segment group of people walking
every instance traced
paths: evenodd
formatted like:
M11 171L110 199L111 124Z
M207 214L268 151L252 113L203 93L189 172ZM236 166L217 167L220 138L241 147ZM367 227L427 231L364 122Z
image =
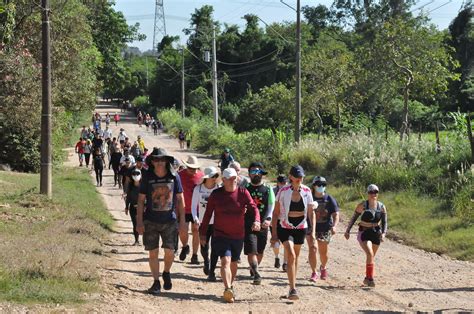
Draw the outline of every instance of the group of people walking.
M260 285L264 277L259 267L269 243L274 254L274 266L286 272L288 279L288 300L299 300L296 284L300 253L305 240L309 249L308 259L311 270L308 279L312 281L328 279L328 250L332 236L336 234L339 221L339 209L337 200L326 192L328 181L323 176L314 176L309 187L304 184L305 170L299 165L292 166L287 175L278 175L275 188L265 182L266 170L261 162L256 161L248 164L248 178L240 174L241 168L227 147L224 151L217 166L203 167L195 156L189 156L180 162L161 148L155 147L149 154L140 136L132 146L123 129L108 142L109 168L113 166L115 183L122 189L125 202L125 213L131 216L134 235L134 245L139 245L139 235L143 235L143 245L148 254L148 259L153 282L148 292L155 295L172 288L171 268L178 251L180 261L185 261L190 254L190 264L200 265L202 260L203 271L208 281L215 282L217 265L220 258L220 275L224 285L223 299L231 304L235 299L234 284L242 252L246 255L252 284ZM378 199L379 188L372 183L367 189L368 199L357 206L344 235L349 240L351 229L359 218L357 239L366 255L366 274L362 284L374 288L374 257L387 232L387 209ZM160 268L159 255L160 246L164 253L164 266ZM316 267L318 252L320 267ZM283 264L280 258L281 248L282 252Z

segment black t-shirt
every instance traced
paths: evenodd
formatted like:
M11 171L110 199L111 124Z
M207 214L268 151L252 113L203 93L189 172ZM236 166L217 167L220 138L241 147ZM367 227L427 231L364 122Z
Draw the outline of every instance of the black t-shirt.
M140 187L140 194L146 194L146 209L144 215L144 220L146 220L158 223L166 223L176 221L176 215L175 211L176 203L176 194L183 193L180 177L169 173L164 177L157 177L152 168L142 172L142 179Z
M257 207L259 211L262 222L266 219L266 212L268 208L268 204L270 191L271 187L267 186L266 184L262 184L258 186L255 186L251 184L247 184L246 188L249 192ZM252 225L255 220L253 216L247 211L245 215L245 225L248 230ZM264 231L266 230L261 230Z
M313 199L318 202L318 206L315 210L316 216L316 224L317 232L327 232L331 229L333 225L333 221L332 214L339 211L338 205L336 201L333 197L328 194L324 194L323 198L318 198L313 194Z
M94 168L99 169L104 168L103 155L101 154L94 154L93 158L94 164Z

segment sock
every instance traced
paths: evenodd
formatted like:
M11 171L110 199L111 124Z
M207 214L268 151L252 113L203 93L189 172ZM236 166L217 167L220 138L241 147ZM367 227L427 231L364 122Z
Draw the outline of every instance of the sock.
M373 263L371 264L366 264L366 277L369 279L373 279L374 271L374 265Z

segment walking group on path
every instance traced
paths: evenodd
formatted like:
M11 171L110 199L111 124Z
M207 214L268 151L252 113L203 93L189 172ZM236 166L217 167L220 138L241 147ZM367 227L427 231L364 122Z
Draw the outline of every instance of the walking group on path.
M123 190L122 196L125 203L125 213L131 217L135 245L140 245L139 235L148 254L149 267L154 280L148 292L155 295L162 293L161 278L164 290L172 290L171 269L181 243L179 258L182 262L191 254L190 264L200 265L199 252L203 262L203 272L211 282L217 281L215 271L220 258L220 275L224 285L223 299L231 304L236 298L234 284L242 250L247 257L252 284L260 285L264 277L259 268L269 241L274 254L274 268L280 268L287 273L289 289L287 297L291 300L298 300L296 281L300 251L306 239L309 250L308 259L311 270L309 281L328 280L328 249L331 238L336 232L339 221L339 208L337 202L326 190L328 182L323 176L315 176L309 187L302 183L306 173L300 165L290 167L288 175L278 175L275 188L264 182L264 178L267 173L263 164L257 161L251 163L248 168L249 178L240 174L240 164L234 160L230 149L224 148L217 167L202 167L197 157L191 155L180 162L161 148L154 147L150 153L140 135L132 144L124 129L114 138L109 128L110 119L101 117L97 112L93 117L93 129L82 127L80 141L75 145L81 167L85 159L86 168L92 153L92 167L96 173L97 186L102 186L102 172L108 159L108 167L113 169L115 186ZM357 206L344 235L349 240L351 228L359 219L357 239L366 256L366 272L363 282L365 286L374 287L374 258L387 232L387 209L378 199L379 188L374 183L367 187L367 200ZM140 127L144 120L147 128L155 122L162 129L161 123L140 112L136 120ZM164 253L164 264L161 272L159 260L160 246ZM283 264L280 259L280 250L283 246ZM319 250L320 268L316 268ZM104 120L107 126L102 131L101 124ZM190 227L192 240L188 239Z

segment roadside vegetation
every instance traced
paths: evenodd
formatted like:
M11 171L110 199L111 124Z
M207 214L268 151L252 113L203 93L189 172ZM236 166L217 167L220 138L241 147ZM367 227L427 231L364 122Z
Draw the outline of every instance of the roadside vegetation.
M84 293L98 292L98 256L102 254L100 241L106 237L106 230L110 229L113 222L99 194L97 194L88 172L82 169L62 167L54 171L53 184L54 201L51 201L38 193L39 175L13 172L0 172L0 181L3 187L0 193L0 252L0 300L24 303L38 302L57 303L71 303L82 302L87 298Z

